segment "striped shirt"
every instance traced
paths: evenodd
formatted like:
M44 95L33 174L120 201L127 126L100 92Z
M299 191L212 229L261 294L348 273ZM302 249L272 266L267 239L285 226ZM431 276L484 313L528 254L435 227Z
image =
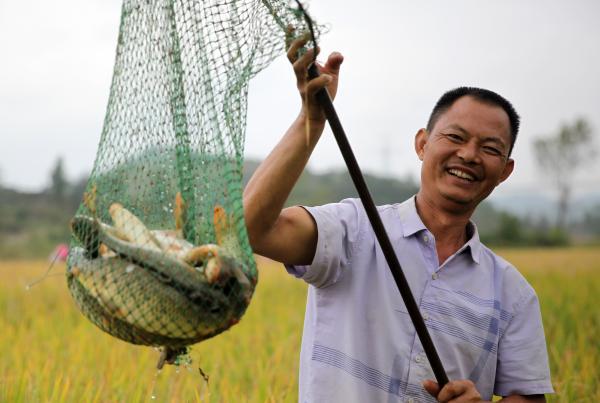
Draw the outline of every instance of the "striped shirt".
M299 402L408 402L435 401L421 386L422 380L435 378L361 203L358 199L348 199L338 203L306 208L316 221L318 232L317 249L311 266L286 266L289 272L305 280L309 285L300 361ZM472 224L472 235L468 242L442 264L438 264L434 237L417 214L414 197L403 203L383 206L378 209L401 265L449 378L472 380L484 399L489 400L495 395L552 393L545 341L538 301L534 290L514 267L480 243L476 227Z

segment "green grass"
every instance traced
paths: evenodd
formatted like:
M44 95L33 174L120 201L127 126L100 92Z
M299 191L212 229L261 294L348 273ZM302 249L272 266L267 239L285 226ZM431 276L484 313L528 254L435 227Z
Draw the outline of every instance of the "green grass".
M563 402L600 402L600 313L598 305L600 292L600 248L594 246L588 248L556 249L532 249L499 251L502 255L518 267L535 289L540 300L554 387L557 393L547 400Z
M257 291L246 314L240 323L224 334L194 346L192 351L193 363L190 369L167 366L158 376L155 367L159 354L151 348L129 345L103 333L85 319L76 309L67 290L64 276L50 277L26 292L25 285L45 272L48 263L39 261L0 261L0 402L144 401L181 402L295 402L297 398L297 378L299 350L305 304L306 286L285 273L281 266L265 261L260 262L261 274ZM597 336L600 332L600 315L595 303L600 292L600 248L573 248L550 250L501 250L501 254L519 267L537 291L541 301L554 385L558 393L547 400L561 402L600 401L600 347ZM208 385L200 376L198 366L209 376ZM64 267L55 267L54 272L64 272Z

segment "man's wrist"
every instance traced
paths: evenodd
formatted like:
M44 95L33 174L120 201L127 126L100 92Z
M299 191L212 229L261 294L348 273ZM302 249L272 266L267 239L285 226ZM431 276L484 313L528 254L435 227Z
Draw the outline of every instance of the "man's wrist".
M294 125L302 132L303 136L309 136L311 140L318 140L325 128L326 120L322 119L310 119L307 114L301 112L296 119Z

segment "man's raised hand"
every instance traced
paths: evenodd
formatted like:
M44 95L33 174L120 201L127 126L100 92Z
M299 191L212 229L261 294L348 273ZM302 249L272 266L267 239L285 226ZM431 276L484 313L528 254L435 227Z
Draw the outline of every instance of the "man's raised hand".
M334 98L337 92L338 82L340 67L343 61L343 56L338 52L334 52L330 54L325 65L317 64L318 69L320 73L320 77L310 80L308 78L308 68L314 59L314 55L319 53L319 48L307 50L302 56L298 56L301 48L305 46L309 39L306 35L293 41L290 46L287 53L288 60L292 63L297 82L297 87L302 99L302 109L301 116L308 121L311 127L322 130L326 119L322 111L320 106L316 100L315 95L319 90L326 87L332 99Z

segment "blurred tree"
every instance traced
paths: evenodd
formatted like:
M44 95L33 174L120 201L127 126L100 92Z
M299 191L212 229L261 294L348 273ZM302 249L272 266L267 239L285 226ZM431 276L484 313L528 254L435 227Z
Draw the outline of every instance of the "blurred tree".
M51 181L50 194L55 200L60 202L65 200L66 195L68 190L69 184L65 176L63 165L63 158L59 157L56 162L54 167L51 172Z
M555 183L558 194L556 226L561 229L566 229L568 210L574 176L578 170L593 161L596 156L594 140L594 134L588 122L583 118L578 118L571 124L563 124L555 135L550 137L537 137L533 142L535 156L544 177L549 178Z
M591 234L595 236L600 236L600 203L594 207L588 210L585 215L582 223L585 230Z
M499 226L497 234L499 240L503 243L511 245L519 245L523 240L523 232L522 225L518 217L511 214L507 212L502 212L500 215Z

